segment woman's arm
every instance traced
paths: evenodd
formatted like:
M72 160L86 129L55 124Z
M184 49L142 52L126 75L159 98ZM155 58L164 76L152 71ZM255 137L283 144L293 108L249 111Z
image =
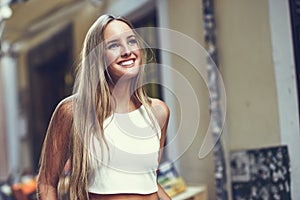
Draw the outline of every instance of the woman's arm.
M49 124L42 150L40 161L40 165L38 177L37 195L40 200L56 200L58 195L57 187L60 175L62 174L64 166L69 156L70 139L70 135L72 127L72 101L68 100L64 100L58 105L53 114Z
M158 195L161 200L171 200L171 199L167 193L166 193L162 187L162 185L161 187L158 183Z
M155 116L158 122L161 129L160 149L159 154L159 160L158 158L159 163L160 163L163 153L164 145L166 136L166 132L168 125L170 113L168 106L162 101L157 99L152 99L152 109ZM171 199L161 186L158 183L158 195L161 200L171 200Z
M57 193L56 188L48 184L40 183L38 185L38 199L43 200L57 200Z

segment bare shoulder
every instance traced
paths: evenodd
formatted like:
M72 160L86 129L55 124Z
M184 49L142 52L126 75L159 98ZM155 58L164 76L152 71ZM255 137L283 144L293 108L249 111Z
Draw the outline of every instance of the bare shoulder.
M47 131L46 141L47 145L54 145L56 149L57 148L63 148L63 147L70 138L70 130L72 129L73 121L73 99L72 97L68 97L59 102L54 111L51 118Z
M167 104L163 101L159 99L155 98L151 98L151 108L155 111L160 113L157 114L161 114L165 116L169 115L170 112L168 107Z
M74 96L72 95L73 96L69 96L61 100L58 105L57 108L65 110L69 110L73 108L73 104Z
M170 112L169 108L165 102L159 99L155 98L151 98L151 107L152 111L157 119L159 123L161 128L163 128L167 121L169 120Z
M71 121L73 117L73 104L74 96L70 96L60 101L55 110L53 114L53 118L58 119L56 120Z

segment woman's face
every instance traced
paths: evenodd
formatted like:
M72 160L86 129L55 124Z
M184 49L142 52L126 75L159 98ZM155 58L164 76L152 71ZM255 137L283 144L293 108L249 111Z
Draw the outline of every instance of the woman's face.
M104 31L104 36L105 60L108 67L108 71L110 75L115 81L122 80L128 80L136 76L140 70L141 60L141 53L137 39L132 29L125 23L121 21L115 20L108 24Z

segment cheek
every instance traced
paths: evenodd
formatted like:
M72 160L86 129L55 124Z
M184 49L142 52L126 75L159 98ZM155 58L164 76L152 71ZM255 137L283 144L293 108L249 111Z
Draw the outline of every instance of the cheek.
M119 56L117 52L109 52L105 54L105 59L107 67L108 66L112 64L118 57Z
M138 50L134 50L134 54L138 56L137 57L139 60L139 64L142 64L142 53L140 49L136 49Z

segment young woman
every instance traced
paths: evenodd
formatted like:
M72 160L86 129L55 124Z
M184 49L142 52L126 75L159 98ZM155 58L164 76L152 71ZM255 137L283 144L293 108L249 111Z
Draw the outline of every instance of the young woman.
M143 88L143 75L149 56L143 45L142 41L129 22L123 18L109 15L101 15L90 28L85 39L82 52L82 60L75 83L74 94L60 102L53 114L47 132L42 151L38 179L38 195L41 200L54 199L129 200L147 200L170 199L157 182L156 172L162 153L169 116L169 110L166 104L161 100L148 97Z

